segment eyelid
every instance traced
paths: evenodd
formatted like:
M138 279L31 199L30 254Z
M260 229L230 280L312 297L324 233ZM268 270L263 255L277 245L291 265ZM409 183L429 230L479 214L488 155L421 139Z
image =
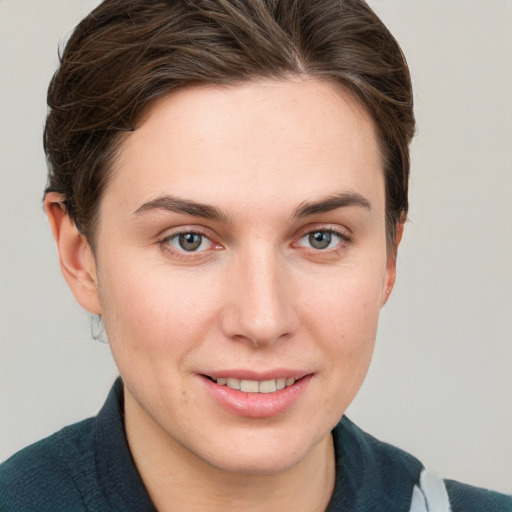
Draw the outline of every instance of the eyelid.
M304 249L307 251L320 254L327 254L336 252L353 242L352 232L349 228L339 225L315 223L302 227L298 232L294 238L293 247L299 247ZM341 241L334 247L326 249L317 249L300 245L299 242L305 237L316 232L323 232L330 233L339 237Z
M158 246L164 251L180 259L191 259L204 257L211 250L217 250L222 248L222 246L219 242L215 240L217 237L212 234L212 231L201 226L193 225L188 226L181 226L164 231L157 241ZM211 247L207 249L196 252L197 251L190 251L180 250L172 246L169 242L182 234L197 234L209 240Z
M303 237L308 234L313 233L318 231L329 232L339 235L342 238L346 240L351 240L353 235L351 230L347 227L336 224L313 223L302 227L296 232L295 239L299 239Z
M169 239L180 234L193 233L200 234L213 241L215 239L219 238L217 234L210 228L197 224L181 224L179 225L173 226L162 230L157 236L159 240Z

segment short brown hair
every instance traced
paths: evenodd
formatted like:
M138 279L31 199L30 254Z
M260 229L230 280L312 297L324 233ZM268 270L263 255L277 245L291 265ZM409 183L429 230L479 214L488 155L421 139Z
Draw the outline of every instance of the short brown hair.
M388 248L393 248L396 225L404 220L408 209L409 147L415 128L411 82L407 65L399 46L386 27L363 0L105 0L76 27L61 57L60 66L49 85L48 98L49 109L44 136L44 145L49 169L47 191L62 193L67 211L77 227L93 245L100 202L118 149L127 133L135 130L142 111L152 102L179 88L205 83L222 84L244 82L259 78L283 79L292 75L303 75L338 82L367 109L377 128L383 157L386 189L386 219Z

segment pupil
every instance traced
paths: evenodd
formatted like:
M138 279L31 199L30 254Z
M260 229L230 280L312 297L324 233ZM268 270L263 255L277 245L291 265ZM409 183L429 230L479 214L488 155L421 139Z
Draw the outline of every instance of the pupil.
M319 232L312 233L309 235L309 239L311 246L317 249L323 249L329 246L332 238L330 233L321 231Z
M187 251L193 251L200 247L202 240L202 236L198 234L194 233L188 233L179 235L179 244L181 248Z

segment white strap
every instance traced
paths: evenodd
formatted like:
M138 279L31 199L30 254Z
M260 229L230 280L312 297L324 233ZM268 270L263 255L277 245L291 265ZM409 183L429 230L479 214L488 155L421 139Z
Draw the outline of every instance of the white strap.
M423 493L416 484L413 489L411 505L410 512L428 512L427 504L426 499Z
M410 512L450 512L451 510L449 499L445 484L443 480L425 470L423 470L420 476L420 484L415 486L413 490Z

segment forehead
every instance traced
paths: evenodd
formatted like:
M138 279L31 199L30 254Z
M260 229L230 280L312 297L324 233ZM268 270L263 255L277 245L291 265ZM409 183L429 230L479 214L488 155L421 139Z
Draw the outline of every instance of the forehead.
M373 122L364 109L342 88L334 84L320 81L295 79L283 81L261 81L232 86L203 86L184 89L155 102L145 114L136 130L126 140L120 150L105 200L123 196L124 207L134 211L140 203L162 194L170 194L226 207L235 202L262 208L266 205L285 204L296 205L303 201L345 190L373 196L373 201L383 201L383 177L381 157Z

